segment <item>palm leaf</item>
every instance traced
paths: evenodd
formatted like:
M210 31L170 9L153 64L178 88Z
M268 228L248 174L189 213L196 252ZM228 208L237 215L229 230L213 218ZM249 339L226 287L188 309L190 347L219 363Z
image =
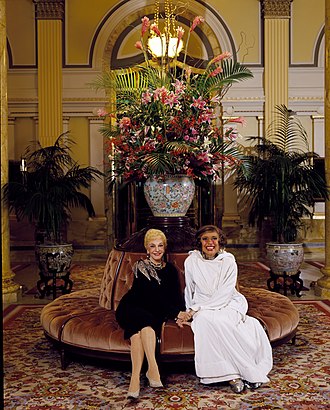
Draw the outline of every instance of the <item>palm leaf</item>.
M245 161L249 166L243 170L238 170L235 186L239 189L242 201L250 203L249 220L251 225L256 224L260 229L265 220L270 218L273 223L274 235L273 239L279 242L285 242L294 241L303 222L303 218L313 216L312 208L317 197L329 198L329 192L325 181L315 170L311 160L318 157L317 153L308 151L307 133L299 122L285 106L276 106L276 118L267 131L267 138L251 137L249 141L256 142L255 153L245 157Z
M233 60L222 60L222 72L213 77L209 75L218 67L214 65L210 65L206 71L203 75L198 77L196 84L199 93L202 93L203 95L215 92L222 96L227 92L229 87L233 84L253 77L251 70L246 67L238 62L234 62Z
M161 153L157 152L152 152L145 155L141 162L143 167L147 168L147 173L150 174L158 175L162 174L171 173L175 170L171 160L171 156L170 153L162 152Z

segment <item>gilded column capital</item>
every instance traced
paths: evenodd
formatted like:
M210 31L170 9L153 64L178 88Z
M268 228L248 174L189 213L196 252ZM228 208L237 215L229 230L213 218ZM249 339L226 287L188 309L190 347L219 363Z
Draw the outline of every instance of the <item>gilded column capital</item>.
M64 20L64 11L65 7L64 4L64 0L33 0L33 1L35 5L36 17L37 21L38 19L47 20L45 19L52 20Z
M290 18L291 14L291 2L294 0L260 0L261 4L261 10L263 18Z

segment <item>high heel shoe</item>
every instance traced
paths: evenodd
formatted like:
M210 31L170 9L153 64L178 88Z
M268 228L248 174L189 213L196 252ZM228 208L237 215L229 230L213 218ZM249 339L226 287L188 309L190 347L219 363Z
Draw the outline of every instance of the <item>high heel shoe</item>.
M240 393L244 391L245 385L242 379L235 379L230 381L229 380L229 384L231 388L234 393Z
M139 392L141 391L138 390L134 392L130 392L128 391L126 398L127 396L127 400L128 399L136 400L139 396Z
M146 376L149 382L150 387L155 388L160 388L164 387L161 381L156 381L150 378L149 379L148 373L147 371Z
M244 381L246 388L253 390L254 390L260 387L263 384L260 382L253 382L245 381L244 379Z

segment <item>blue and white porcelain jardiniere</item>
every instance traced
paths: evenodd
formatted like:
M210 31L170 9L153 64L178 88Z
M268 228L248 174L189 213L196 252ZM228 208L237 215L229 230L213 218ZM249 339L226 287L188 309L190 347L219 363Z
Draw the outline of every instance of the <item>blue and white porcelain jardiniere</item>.
M283 275L284 271L288 276L296 275L304 259L304 251L302 243L288 243L284 244L276 243L266 243L267 260L272 272L277 275Z
M165 175L163 176L152 176L147 179L144 185L144 192L146 200L154 216L159 217L180 217L185 216L193 199L195 191L195 184L193 178L183 175Z

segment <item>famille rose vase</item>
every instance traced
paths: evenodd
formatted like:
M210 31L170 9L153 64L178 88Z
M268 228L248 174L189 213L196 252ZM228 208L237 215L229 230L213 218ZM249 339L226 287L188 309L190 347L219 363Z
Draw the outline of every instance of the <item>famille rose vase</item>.
M147 202L154 216L159 217L180 217L185 216L193 199L195 191L195 184L193 178L183 175L165 175L163 176L152 176L147 179L144 185L144 194Z

